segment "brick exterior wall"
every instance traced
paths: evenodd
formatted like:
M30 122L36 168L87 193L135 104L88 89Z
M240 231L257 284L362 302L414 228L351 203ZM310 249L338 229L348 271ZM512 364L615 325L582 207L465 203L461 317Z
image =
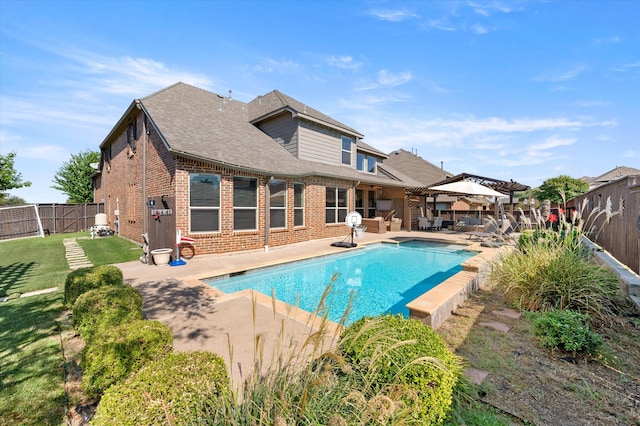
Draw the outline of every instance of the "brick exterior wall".
M143 215L147 215L146 198L173 194L175 190L175 158L168 151L157 133L153 129L148 136L143 126L142 114L140 112L135 118L131 118L129 125L136 121L137 134L131 136L133 143L129 143L127 127L124 128L110 146L110 160L103 152L104 162L101 176L96 181L95 202L105 202L105 210L110 228L118 230L120 236L142 243L141 235L145 230L145 219ZM146 192L143 187L143 173L146 158Z
M110 150L110 160L105 157L102 173L96 181L95 202L104 200L109 226L118 230L120 236L142 243L140 234L147 231L150 219L145 220L144 216L149 214L146 202L149 197L175 196L175 214L176 227L181 230L183 235L188 235L196 239L195 246L197 255L259 249L265 247L265 188L270 176L250 174L201 161L178 157L170 153L157 133L152 129L146 135L141 112L135 118L138 131L130 145L126 125L112 143ZM310 177L294 179L277 176L273 177L287 182L286 228L270 230L268 237L268 246L273 247L329 237L346 237L350 232L343 223L325 224L326 187L349 188L348 211L354 210L354 182L320 177ZM215 233L199 233L189 234L189 173L212 173L221 175L221 188L220 231ZM258 208L257 231L234 231L233 226L233 176L246 176L258 179ZM294 183L304 183L304 226L294 227ZM393 192L394 197L403 197L403 189ZM146 180L142 180L146 158ZM146 192L142 182L146 181Z

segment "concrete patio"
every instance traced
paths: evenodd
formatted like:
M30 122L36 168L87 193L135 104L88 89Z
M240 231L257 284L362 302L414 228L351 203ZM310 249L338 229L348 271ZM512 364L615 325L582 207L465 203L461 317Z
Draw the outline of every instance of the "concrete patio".
M137 288L143 294L145 318L162 321L172 330L175 349L179 351L204 350L216 353L223 357L229 367L234 384L238 386L253 370L257 359L263 359L267 368L276 352L281 352L288 356L299 356L307 351L302 349L308 337L320 328L328 333L322 341L325 349L335 343L336 324L321 320L315 316L250 290L226 295L203 283L201 279L221 275L231 274L251 269L328 254L354 250L330 246L341 239L332 238L255 251L213 255L197 255L182 266L155 266L134 262L116 264L123 272L125 282ZM486 250L491 257L496 249L481 249L478 243L470 242L467 235L449 231L434 232L400 231L381 234L366 233L355 241L359 246L384 241L396 241L408 238L423 238L441 242L466 244L475 250Z

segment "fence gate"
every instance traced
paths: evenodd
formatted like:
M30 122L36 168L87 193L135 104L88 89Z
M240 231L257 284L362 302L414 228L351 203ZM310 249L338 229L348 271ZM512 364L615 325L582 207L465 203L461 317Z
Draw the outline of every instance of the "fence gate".
M149 249L153 250L161 248L175 248L176 234L175 203L175 197L163 196L165 197L149 197L147 200L148 209Z

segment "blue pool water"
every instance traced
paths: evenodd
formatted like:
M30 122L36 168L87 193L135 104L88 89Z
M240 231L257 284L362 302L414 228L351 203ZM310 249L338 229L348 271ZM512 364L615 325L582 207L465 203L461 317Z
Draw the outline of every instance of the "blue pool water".
M335 273L337 277L327 301L329 320L339 321L348 305L349 296L353 291L353 301L347 324L365 316L372 316L388 313L399 313L408 318L408 310L405 305L461 270L461 262L475 255L456 246L419 241L410 241L400 244L375 244L362 249L268 268L263 268L228 278L214 278L203 280L226 294L250 288L270 296L274 290L277 299L311 312L315 311L324 291Z

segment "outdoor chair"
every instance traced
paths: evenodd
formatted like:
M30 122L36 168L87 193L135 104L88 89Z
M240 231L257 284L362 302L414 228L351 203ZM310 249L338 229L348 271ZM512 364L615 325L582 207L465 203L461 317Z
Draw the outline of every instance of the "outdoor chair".
M442 225L443 221L442 217L438 217L434 218L433 222L430 228L433 231L439 231L442 229Z
M423 216L420 216L416 219L418 219L418 227L421 231L423 229L427 230L431 228L432 224L432 223L428 218Z

